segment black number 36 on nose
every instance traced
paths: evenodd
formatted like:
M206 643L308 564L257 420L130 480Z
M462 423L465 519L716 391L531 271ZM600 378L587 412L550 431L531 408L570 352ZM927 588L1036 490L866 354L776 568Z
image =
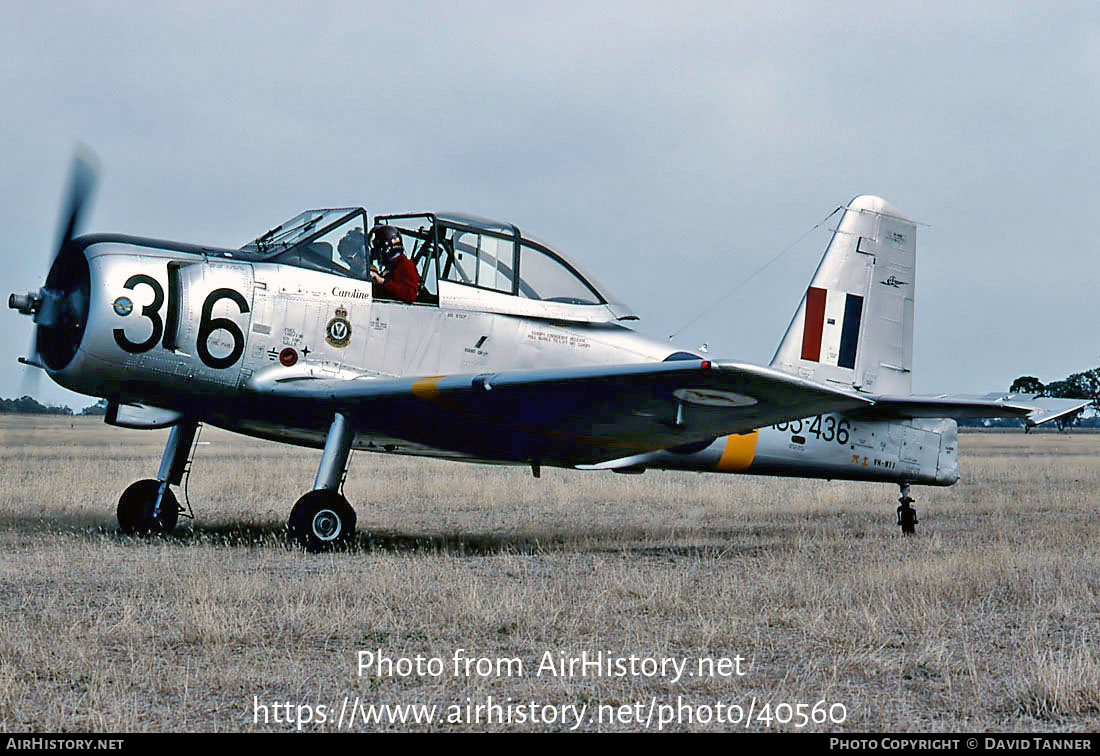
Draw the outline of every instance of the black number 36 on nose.
M242 357L245 347L245 335L234 321L224 317L216 318L212 317L214 307L219 300L228 299L236 303L242 314L250 312L249 304L239 292L228 288L218 288L209 294L202 305L196 347L197 353L204 364L215 369L225 369L236 363ZM159 311L165 300L164 291L160 283L153 277L143 274L136 274L127 279L123 287L131 290L141 283L153 289L154 297L151 303L142 307L140 315L152 322L152 332L146 340L135 343L126 337L124 329L120 328L113 329L113 336L118 346L127 352L135 354L149 351L160 341L164 331L164 323ZM233 344L230 353L223 357L216 357L209 350L208 339L217 330L224 330L230 334ZM115 313L123 317L123 308L115 306Z

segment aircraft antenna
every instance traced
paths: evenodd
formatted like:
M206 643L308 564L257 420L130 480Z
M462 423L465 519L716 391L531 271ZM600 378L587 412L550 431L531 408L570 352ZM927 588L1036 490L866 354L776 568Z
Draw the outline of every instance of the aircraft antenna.
M668 337L670 341L711 311L733 294L735 293L761 273L770 267L813 232L824 225L833 215L844 209L844 206L838 206L826 216L767 262L744 279L697 315Z

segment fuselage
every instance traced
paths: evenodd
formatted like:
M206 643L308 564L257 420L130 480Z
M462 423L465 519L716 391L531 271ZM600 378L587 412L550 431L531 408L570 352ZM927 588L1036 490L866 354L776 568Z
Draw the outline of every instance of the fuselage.
M103 236L80 239L91 281L87 319L74 356L65 366L48 370L55 381L69 389L123 404L138 404L181 413L236 432L309 447L322 447L331 417L285 416L277 405L249 400L249 385L267 380L326 378L367 379L642 362L698 357L691 352L647 337L616 322L587 322L481 310L437 301L409 304L376 298L369 282L278 263L240 260L218 249ZM649 452L591 466L627 472L655 468L949 485L958 479L956 430L954 420L872 421L830 413L677 449ZM403 433L400 428L358 429L353 444L357 449L507 463L515 460L485 456L446 439L459 428Z

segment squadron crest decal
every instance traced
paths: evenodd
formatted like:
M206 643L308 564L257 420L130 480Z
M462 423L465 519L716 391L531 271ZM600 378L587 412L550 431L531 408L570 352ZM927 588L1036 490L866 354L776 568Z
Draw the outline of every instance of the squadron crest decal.
M326 327L326 342L332 346L338 348L346 347L350 341L352 329L351 325L347 318L347 312L345 308L340 307L335 310L335 317L330 320Z

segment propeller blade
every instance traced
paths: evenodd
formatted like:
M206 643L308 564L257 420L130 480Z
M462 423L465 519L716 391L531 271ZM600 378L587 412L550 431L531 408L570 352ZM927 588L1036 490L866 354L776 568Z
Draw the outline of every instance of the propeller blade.
M59 224L60 232L54 258L61 250L77 233L80 227L82 217L96 185L99 160L89 148L79 145L74 159L69 180L67 202Z
M41 365L41 359L38 353L37 342L37 326L32 331L32 337L28 357L19 360L23 363L23 373L20 384L20 396L36 396L39 389L42 370Z
M41 384L41 375L43 371L39 368L30 366L24 366L24 372L20 384L19 397L26 396L36 397L39 391Z

